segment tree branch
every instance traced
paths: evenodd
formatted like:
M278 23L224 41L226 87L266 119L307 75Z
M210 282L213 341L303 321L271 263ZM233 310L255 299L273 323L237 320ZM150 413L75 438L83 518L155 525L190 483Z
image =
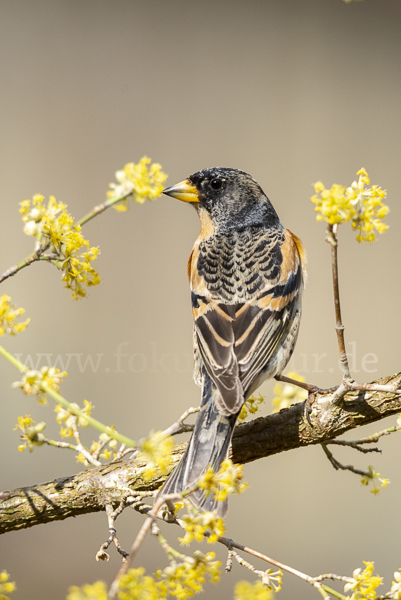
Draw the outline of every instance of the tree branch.
M401 411L401 393L391 393L380 391L353 391L348 393L338 405L331 402L331 392L316 392L310 416L312 427L304 417L304 403L298 404L274 414L239 425L235 430L232 447L233 462L245 463L288 450L327 442L351 429L377 421ZM145 481L142 476L144 463L135 458L126 462L119 461L99 467L92 468L73 476L60 478L51 482L0 493L0 533L26 528L42 523L60 520L77 515L106 510L106 506L116 507L122 502L132 500L138 493L158 489L168 474L155 476L151 481ZM380 385L392 384L398 386L401 381L401 373L374 382ZM180 459L187 444L179 444L174 451L170 472Z

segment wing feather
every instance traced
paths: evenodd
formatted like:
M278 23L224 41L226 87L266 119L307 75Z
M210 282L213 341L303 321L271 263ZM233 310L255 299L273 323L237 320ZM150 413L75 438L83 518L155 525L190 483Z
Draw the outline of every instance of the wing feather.
M255 290L254 283L257 278L248 278L247 282L252 289L246 301L238 302L233 296L233 303L222 302L219 298L207 297L205 293L206 286L204 281L196 280L197 286L192 285L193 311L197 344L204 364L210 376L216 385L221 397L215 400L218 410L223 414L228 415L238 413L243 403L246 392L274 358L291 329L296 311L299 311L299 297L302 289L304 265L302 257L291 233L286 231L285 243L290 247L281 267L280 276L273 281L267 277L257 275L263 283Z

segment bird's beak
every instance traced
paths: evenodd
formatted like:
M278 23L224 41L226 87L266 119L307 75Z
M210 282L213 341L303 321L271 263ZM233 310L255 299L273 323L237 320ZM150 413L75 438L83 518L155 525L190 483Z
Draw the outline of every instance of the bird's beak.
M164 189L162 193L182 201L192 203L199 203L199 199L198 192L196 188L189 179L183 181L168 188Z

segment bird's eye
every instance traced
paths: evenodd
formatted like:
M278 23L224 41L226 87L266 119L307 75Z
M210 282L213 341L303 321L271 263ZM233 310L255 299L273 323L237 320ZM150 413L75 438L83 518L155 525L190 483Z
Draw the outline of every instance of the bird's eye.
M221 188L222 184L222 180L217 178L212 180L211 180L210 184L212 188L217 190L217 189Z

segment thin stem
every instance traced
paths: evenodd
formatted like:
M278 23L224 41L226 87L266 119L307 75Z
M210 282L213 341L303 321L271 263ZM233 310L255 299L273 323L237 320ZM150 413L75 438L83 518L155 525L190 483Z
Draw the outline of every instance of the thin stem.
M401 430L401 426L397 425L360 439L348 442L345 440L334 440L328 443L336 443L340 445L351 445L349 446L371 443L376 443L380 437L391 434L392 433L397 432Z
M192 431L195 425L188 425L184 423L185 419L190 415L199 412L199 407L193 408L195 407L191 407L185 411L178 420L166 429L161 433L165 436L169 435L172 436L185 432Z
M356 468L352 465L344 465L335 459L333 455L328 448L326 444L322 444L323 451L324 451L327 457L333 466L337 470L348 470L354 473L363 477L370 477L370 473Z
M105 425L99 421L81 411L80 409L74 406L56 391L44 383L40 383L41 390L51 397L56 402L61 404L69 410L73 414L84 419L93 427L99 431L106 434L114 439L131 447L135 447L137 442L117 432L110 427ZM28 372L30 369L16 358L16 357L0 346L0 354L18 369L21 373Z
M165 501L165 497L162 495L156 499L153 507L151 511L149 511L148 515L137 535L133 543L129 554L117 574L110 588L108 597L112 600L117 597L119 582L122 576L126 574L131 565L134 558L149 531L157 513L160 508Z
M78 449L74 445L67 442L58 441L45 438L43 441L43 443L54 447L70 449L75 451Z
M259 552L248 547L238 543L231 539L223 537L219 537L218 541L230 549L235 548L247 553L273 565L298 577L309 583L312 578L306 574L280 562Z
M339 600L345 600L346 597L342 594L326 585L322 585L322 587L324 590L326 592L330 594Z
M10 268L6 271L0 276L0 283L1 283L21 270L36 261L40 260L43 253L45 252L49 245L49 243L44 244L40 246L19 263Z
M294 575L315 587L323 597L325 600L329 600L329 597L325 591L321 583L316 581L308 575L300 571L273 559L259 552L236 542L231 539L223 537L220 537L217 541L223 544L229 549L236 548L245 552L279 568Z
M333 287L335 310L336 325L335 327L336 331L340 356L340 363L343 370L344 378L351 379L347 355L345 347L344 328L342 321L341 310L339 287L338 260L338 240L337 238L338 224L328 225L326 236L326 240L330 243L331 249L332 269Z
M91 220L95 217L103 212L110 207L125 199L131 195L131 191L130 193L116 198L111 198L103 203L94 207L91 211L79 220L76 224L76 226L82 226Z
M352 441L342 440L333 440L326 443L329 444L337 445L341 446L350 447L360 452L365 454L373 452L381 453L380 449L376 447L371 448L373 447L366 448Z

